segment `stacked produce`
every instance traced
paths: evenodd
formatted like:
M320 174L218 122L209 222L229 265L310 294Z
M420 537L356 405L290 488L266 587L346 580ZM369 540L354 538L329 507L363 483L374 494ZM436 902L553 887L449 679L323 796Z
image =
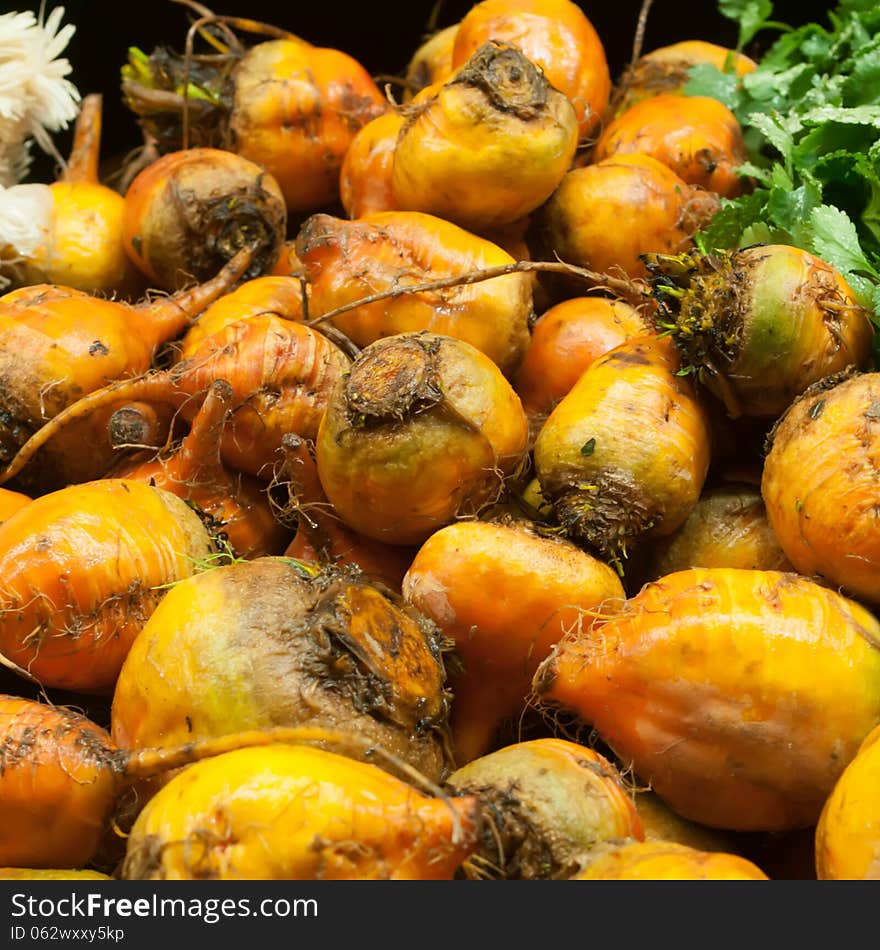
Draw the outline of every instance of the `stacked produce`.
M880 266L877 64L880 12L857 0L841 0L828 27L813 23L774 39L770 3L722 3L741 29L735 50L691 38L640 54L615 77L586 8L568 0L482 0L411 52L396 98L344 50L312 45L295 23L261 24L192 5L177 44L130 52L117 89L77 93L59 56L71 30L21 14L0 16L11 49L44 42L57 109L17 113L0 94L0 119L22 136L0 191L0 380L0 877L555 880L880 878L880 593L880 379L876 367ZM103 102L120 95L145 144L113 182L99 180ZM75 120L74 147L56 182L24 182L29 148Z

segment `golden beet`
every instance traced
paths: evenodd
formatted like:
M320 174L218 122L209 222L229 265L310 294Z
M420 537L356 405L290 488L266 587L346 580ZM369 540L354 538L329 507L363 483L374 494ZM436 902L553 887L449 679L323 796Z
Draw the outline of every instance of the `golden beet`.
M648 561L649 580L692 567L722 567L788 571L792 568L770 525L760 492L756 487L742 484L720 484L704 491L688 518L673 535L654 541Z
M189 431L180 442L169 440L156 451L121 460L113 469L113 475L146 483L173 493L198 510L236 557L250 558L281 553L289 538L289 529L279 521L264 481L225 466L221 457L224 433L232 413L233 389L225 379L215 379L193 420Z
M397 210L392 183L393 161L399 133L404 121L403 116L395 111L374 118L357 132L343 158L340 174L340 201L349 218L358 218L371 213Z
M201 285L171 295L146 298L136 305L92 295L59 285L34 284L0 296L0 460L5 465L11 461L24 443L77 401L113 381L147 372L162 345L182 333L189 320L231 288L249 265L250 253L244 249L215 276ZM21 474L20 487L33 494L104 476L114 459L107 437L107 421L118 404L63 433L43 452L38 463ZM5 470L2 479L3 483L12 475Z
M26 868L78 868L90 861L98 845L118 790L117 775L112 765L112 744L106 731L84 716L69 709L0 694L0 804L0 865L16 865Z
M92 862L104 862L108 855L102 852L108 841L121 842L119 818L128 824L134 784L231 750L269 745L277 742L331 745L348 753L363 754L368 743L352 732L311 727L274 727L266 730L240 732L215 739L187 740L183 745L133 750L118 747L103 728L71 708L0 694L0 750L3 767L0 771L0 866L0 878L24 879L31 876L37 879L106 877L80 869ZM394 769L401 764L381 748L371 747L371 756Z
M494 39L518 47L544 74L551 85L568 97L576 109L580 140L585 140L594 132L607 106L611 88L611 79L605 50L598 33L580 5L568 0L482 0L472 6L459 25L453 44L453 68L458 69L486 42Z
M17 474L47 442L63 439L76 425L131 401L174 405L188 422L193 419L212 384L225 379L232 387L232 412L224 429L221 449L224 462L233 468L270 480L284 435L292 430L312 439L325 410L330 388L351 363L347 355L326 335L302 323L264 312L227 324L196 346L191 354L168 368L111 384L88 394L57 414L26 442L0 477L5 480Z
M880 880L880 766L880 726L871 731L860 746L857 754L842 773L825 804L816 829L815 846L817 875L820 880Z
M439 638L433 624L405 606L388 591L374 587L354 569L322 569L282 557L271 557L225 565L199 574L167 591L124 663L112 699L112 733L115 743L130 749L178 745L192 740L272 727L306 725L356 731L366 742L377 744L435 781L445 773L448 702Z
M827 797L868 732L880 722L880 623L861 605L794 573L719 568L682 570L647 585L612 617L584 626L559 644L535 675L535 691L545 703L567 709L593 728L637 776L683 817L716 828L746 831L778 831L815 825Z
M701 187L729 198L738 196L743 190L743 184L735 169L747 159L741 126L733 113L717 99L703 96L682 96L667 94L648 98L632 106L604 128L594 148L593 160L598 162L616 155L631 154L648 154L666 165L688 184Z
M645 840L671 842L710 852L737 852L735 835L715 829L687 820L676 813L655 793L648 789L635 788L634 802L643 825Z
M567 172L577 148L578 132L574 107L516 47L494 42L485 44L436 91L423 90L410 106L394 151L391 181L394 201L399 209L431 213L474 231L500 227L528 215L549 197Z
M642 823L623 776L610 761L590 748L559 738L544 738L507 745L472 761L450 775L446 783L458 794L471 794L479 799L486 816L480 847L463 865L467 877L512 880L567 879L588 861L589 852L601 842L619 839L643 839Z
M593 363L551 413L539 431L534 446L534 465L544 498L550 502L566 534L621 567L629 549L645 541L670 534L682 525L700 497L708 469L710 444L707 418L688 379L680 375L676 353L667 340L646 334L619 345Z
M358 534L344 524L327 499L319 481L314 453L298 435L287 433L281 442L285 458L282 480L286 479L290 501L284 507L284 518L296 518L296 533L284 552L285 557L331 566L356 565L366 577L384 584L394 591L400 592L403 579L415 553L415 548L387 544Z
M404 101L408 101L425 87L446 81L453 72L452 60L454 43L459 24L455 23L432 34L419 46L411 58L406 71L406 89Z
M666 165L647 155L615 155L600 162L569 170L545 205L535 213L536 249L543 259L552 260L557 257L566 262L602 272L640 278L648 273L640 255L651 252L679 253L692 247L693 234L710 219L720 206L717 195L691 187Z
M6 246L3 235L9 231L0 225L0 288L45 284L57 284L94 295L117 295L127 299L139 298L144 289L144 277L129 259L123 244L123 220L125 201L120 193L98 180L102 118L102 95L93 93L83 98L77 119L72 149L63 173L49 185L36 184L14 185L3 193L4 204L16 210L22 232L15 231L16 242Z
M650 332L650 325L636 309L623 301L594 296L570 298L553 306L543 313L535 323L528 349L515 379L515 387L529 415L546 416L571 389L585 370L597 359L627 340Z
M342 50L316 46L289 35L283 38L266 40L248 48L240 44L225 55L199 57L198 70L191 69L192 57L176 54L163 45L148 56L133 48L123 72L122 90L126 105L136 114L143 130L156 141L160 152L209 148L228 149L265 169L277 182L290 215L314 212L338 201L341 162L357 130L374 118L390 110L390 105L365 68ZM184 98L184 89L198 91Z
M377 292L400 291L395 295L353 308L329 320L361 348L392 334L424 330L461 339L487 354L508 376L517 370L528 344L532 297L529 275L515 273L472 284L418 292L407 292L408 287L515 262L513 257L497 245L433 215L402 211L372 214L354 222L324 214L312 215L303 225L295 242L309 282L309 312L315 319L339 307L351 305Z
M235 89L229 128L239 154L265 167L277 179L290 213L311 212L334 202L339 197L339 172L346 152L358 130L391 107L364 67L344 51L282 40L272 40L253 46L237 65L234 81Z
M373 765L319 749L279 744L235 751L193 765L175 777L149 801L139 815L128 837L123 879L236 879L240 880L451 879L462 862L477 846L480 817L478 801L472 796L433 798Z
M782 414L800 393L825 376L853 366L864 369L870 361L873 327L867 310L859 302L851 286L834 266L801 248L769 243L706 256L696 252L678 256L649 253L646 259L659 308L653 318L657 326L669 332L681 354L682 366L723 403L728 415L774 418Z
M265 275L246 281L221 297L205 309L191 322L174 353L175 359L179 360L197 353L205 338L223 330L226 326L237 321L257 317L270 313L287 320L302 320L302 282L295 276Z
M880 538L876 527L877 501L876 465L880 456L880 430L877 409L880 398L880 373L853 374L845 372L821 380L798 398L772 429L760 487L771 523L782 547L797 570L806 575L816 575L870 604L880 603Z
M7 489L0 488L0 524L15 512L29 503L32 499L23 493L14 491Z
M751 72L758 66L756 62L741 52L702 40L685 40L661 47L642 55L631 69L627 69L612 94L612 116L618 115L634 104L650 97L662 94L685 94L684 89L689 79L689 71L694 65L709 64L725 72L734 72L739 78Z
M45 686L106 694L111 692L128 650L170 584L193 574L214 550L212 538L198 515L181 499L162 489L127 479L110 478L74 485L37 497L0 524L0 651L4 659Z
M528 421L518 396L496 365L486 356L467 342L443 335L424 332L399 334L366 346L333 391L317 435L316 452L319 477L327 497L347 526L368 537L394 544L420 544L436 530L458 518L475 514L501 496L506 480L520 471L527 454Z
M541 536L526 523L506 524L466 521L440 528L419 548L403 581L403 596L422 613L431 618L454 646L462 668L456 672L456 664L451 664L450 683L455 699L452 709L452 736L458 766L488 752L497 729L505 718L518 715L527 707L533 673L558 640L579 623L588 623L594 612L612 612L624 603L625 593L615 570L565 540Z
M600 844L587 857L587 865L581 872L573 876L571 880L768 880L768 876L754 863L736 854L700 850L683 844L659 840Z
M171 151L138 172L126 191L122 220L124 248L133 264L155 285L170 291L211 277L242 248L252 248L253 259L244 276L254 278L276 262L286 233L287 213L278 182L262 165L223 149L193 148Z

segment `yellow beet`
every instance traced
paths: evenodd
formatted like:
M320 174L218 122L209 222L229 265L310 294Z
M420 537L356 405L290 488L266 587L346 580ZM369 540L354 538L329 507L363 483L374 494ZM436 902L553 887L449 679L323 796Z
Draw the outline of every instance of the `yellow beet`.
M825 804L816 829L815 846L817 877L822 880L880 879L880 740L880 726L870 732L861 745L857 754L841 775Z
M516 47L492 41L484 45L436 91L424 90L414 101L398 138L393 160L392 189L396 206L404 210L428 212L475 231L499 227L520 219L542 204L552 193L567 171L578 147L578 124L574 107L566 96L550 85L542 72Z
M319 477L326 496L344 522L362 535L392 544L411 545L423 543L431 533L458 518L476 514L499 498L508 479L518 473L527 456L528 421L518 396L495 363L470 344L452 337L425 332L397 334L365 348L333 390L316 438L316 457Z
M466 857L475 850L479 827L479 806L475 797L433 798L371 764L314 748L278 744L226 753L194 765L177 775L144 806L129 834L121 875L126 879L245 879L249 880L378 879L450 879Z
M570 390L585 370L597 359L621 343L650 331L650 325L642 314L624 301L595 296L569 298L547 309L535 323L528 349L515 379L515 386L529 415L543 419Z
M763 244L715 254L694 253L670 257L650 252L645 257L659 307L653 322L669 332L681 354L682 366L723 403L728 415L777 419L803 391L823 378L853 365L864 370L870 362L873 330L868 310L859 304L853 288L833 265L791 244Z
M642 822L645 840L670 842L708 852L737 852L734 835L690 821L677 814L653 791L636 789L634 802Z
M20 235L16 246L5 246L0 232L0 288L8 281L15 287L42 284L59 285L98 296L119 296L133 300L142 294L145 283L142 275L129 260L123 245L123 221L125 201L120 193L98 180L102 121L102 95L93 93L83 98L76 124L72 149L64 172L50 185L32 184L12 186L4 196L13 209L17 208L29 233Z
M735 171L747 158L742 130L736 116L719 100L706 96L686 96L664 94L648 98L630 107L605 127L596 143L592 158L597 162L615 155L630 154L647 154L659 160L690 185L699 186L728 198L736 197L743 192L743 182Z
M694 65L709 64L725 72L733 72L740 78L758 67L755 61L738 51L702 40L685 40L661 47L642 55L631 69L627 69L612 94L611 113L614 117L641 100L660 94L685 94L684 90L689 78L689 71Z
M594 622L560 642L535 675L535 691L546 705L567 709L592 728L679 815L711 827L745 831L781 831L813 825L843 769L854 757L863 739L880 721L880 622L861 605L794 573L717 568L680 571L647 585L607 620Z
M411 58L406 71L406 92L403 100L407 101L424 88L435 83L444 82L450 77L453 71L452 62L453 47L459 24L455 23L434 33L419 46Z
M600 846L589 855L589 862L584 870L573 876L572 880L768 880L767 875L751 861L734 854L704 851L677 843L652 840L648 841Z
M307 725L349 729L415 767L433 781L443 775L448 701L438 636L434 626L364 580L356 570L323 570L281 557L266 557L217 567L170 588L125 660L112 700L112 736L118 745L132 749L166 746L278 725Z
M640 255L653 252L677 253L691 248L694 233L707 222L721 205L717 195L689 185L669 167L649 155L629 154L614 156L568 171L550 198L535 214L535 242L542 259L553 260L557 256L563 261L605 273L618 274L622 271L631 278L643 278L648 271Z
M535 669L566 631L585 621L596 611L611 612L623 603L625 593L615 570L563 539L543 537L526 523L506 524L466 521L446 526L433 533L418 550L404 579L403 596L422 613L431 618L454 645L463 669L455 673L455 664L450 664L453 695L452 732L458 766L490 751L493 735L505 717L519 715L526 706Z
M454 772L446 782L459 794L471 794L480 798L486 816L480 849L464 863L467 877L523 880L567 878L583 866L591 849L601 842L624 838L642 839L643 826L624 779L613 764L596 751L571 741L555 738L545 738L510 744L476 759Z
M710 438L707 418L687 379L678 374L677 356L667 340L648 335L626 341L592 363L565 397L557 404L538 433L534 447L534 463L543 496L550 501L567 535L618 564L642 540L669 535L685 521L701 494L708 467Z
M423 330L462 339L490 357L506 375L513 375L521 361L529 341L529 321L532 309L532 292L529 274L515 273L472 284L452 286L431 291L412 292L407 288L492 267L515 264L514 258L498 245L432 214L400 211L374 213L352 222L325 214L315 214L305 221L296 239L296 248L309 280L309 314L316 319L344 306L352 308L327 320L362 348L386 336ZM389 291L399 291L398 295L354 306L368 296Z
M296 276L265 275L245 281L207 307L188 327L175 352L175 360L180 360L197 354L206 338L221 331L230 324L242 320L273 314L287 320L302 321L302 283Z
M580 4L567 0L478 0L460 21L453 43L453 68L459 68L487 41L494 39L516 46L546 75L548 81L570 99L576 110L581 141L586 141L595 131L607 106L611 87L609 67L602 40Z
M846 371L829 376L808 389L791 405L772 430L762 474L761 488L768 516L783 549L799 572L820 577L870 605L880 603L880 535L877 530L877 463L880 458L880 430L876 411L880 394L880 372L856 374Z
M723 568L721 567L787 571L793 569L773 532L759 489L748 485L730 483L717 485L704 491L688 518L674 534L654 542L646 568L649 581L677 571L695 567Z
M367 214L396 210L392 184L392 173L395 150L400 130L404 122L403 116L395 111L377 117L366 124L357 132L345 153L340 170L340 201L349 218L359 218Z

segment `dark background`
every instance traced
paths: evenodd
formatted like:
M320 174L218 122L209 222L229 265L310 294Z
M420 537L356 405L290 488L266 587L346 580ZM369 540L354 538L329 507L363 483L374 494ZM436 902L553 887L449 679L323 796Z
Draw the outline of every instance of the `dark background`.
M139 145L142 139L133 117L124 107L119 92L119 70L126 60L128 46L138 46L146 52L163 43L182 52L189 23L190 9L174 0L144 0L140 5L122 0L46 0L47 12L59 4L65 7L64 21L78 27L66 54L74 67L70 77L83 95L93 92L104 93L102 160L109 160ZM374 75L401 74L424 37L434 9L433 0L350 2L326 0L218 0L204 3L216 14L245 17L278 25L317 45L336 47L356 58ZM648 16L643 52L684 39L703 39L731 47L736 41L736 25L721 16L714 1L685 3L680 0L655 0ZM630 59L641 0L581 0L581 4L603 41L614 79ZM796 26L812 20L827 25L827 13L834 6L809 0L776 0L774 18ZM457 23L472 6L474 0L441 0L434 15L437 28ZM48 181L54 176L54 163L37 152L29 180ZM40 10L40 0L2 0L0 10ZM760 33L748 51L755 55L778 34L770 30ZM55 140L62 154L68 153L71 132L58 134ZM242 35L245 42L259 42L258 36Z

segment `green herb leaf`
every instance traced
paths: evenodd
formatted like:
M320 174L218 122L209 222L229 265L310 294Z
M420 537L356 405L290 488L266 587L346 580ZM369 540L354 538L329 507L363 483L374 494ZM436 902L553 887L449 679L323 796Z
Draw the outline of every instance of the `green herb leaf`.
M742 128L748 158L737 170L747 180L746 193L733 200L722 200L720 210L694 239L699 249L709 252L742 247L755 243L787 243L807 250L839 269L880 330L880 96L880 5L874 0L841 0L827 13L827 21L784 30L765 53L755 69L733 84L731 78L703 67L692 72L692 89L712 92L732 108ZM719 0L720 13L739 24L741 37L775 25L769 0ZM875 334L875 353L880 360L880 333Z
M719 0L718 8L722 15L738 23L739 27L738 47L742 48L763 28L772 14L773 8L771 0Z
M723 72L711 64L703 63L692 66L688 71L688 79L684 87L684 94L692 96L704 96L716 99L735 112L739 102L739 78L735 73Z
M736 248L740 243L740 238L746 229L764 219L769 193L764 190L760 190L735 200L722 199L721 208L699 235L705 253Z
M880 272L867 259L861 247L855 225L846 213L837 207L826 205L821 205L811 210L810 221L813 233L812 245L818 256L846 274L858 274L880 279Z

